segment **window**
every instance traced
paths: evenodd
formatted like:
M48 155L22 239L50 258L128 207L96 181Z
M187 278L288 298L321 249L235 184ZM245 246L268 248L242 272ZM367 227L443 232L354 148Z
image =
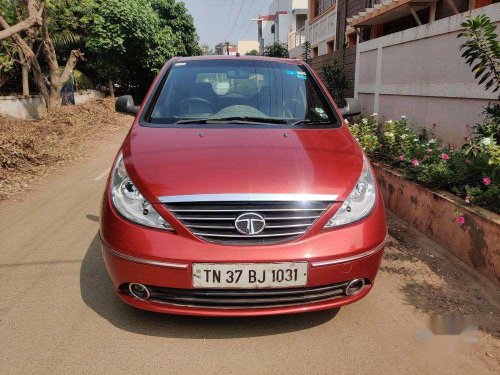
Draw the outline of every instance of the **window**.
M296 17L296 30L298 30L305 26L305 24L307 20L307 15L305 14L298 14Z
M318 47L313 47L312 50L312 57L318 57L319 55Z
M334 47L335 41L333 40L327 42L327 53L329 54L334 52L335 50L335 45Z
M477 9L486 6L491 5L493 2L493 0L472 0L468 3L470 4L470 9Z
M248 117L257 118L266 124L266 119L282 121L284 125L303 120L325 123L329 126L337 122L335 116L322 93L304 68L298 65L278 62L250 60L193 60L174 64L164 81L158 89L159 93L155 102L151 104L152 110L145 113L151 113L146 120L156 126L175 124L179 120L201 119L214 121L233 117Z
M315 0L314 7L314 17L318 16L322 14L331 7L336 4L336 0Z

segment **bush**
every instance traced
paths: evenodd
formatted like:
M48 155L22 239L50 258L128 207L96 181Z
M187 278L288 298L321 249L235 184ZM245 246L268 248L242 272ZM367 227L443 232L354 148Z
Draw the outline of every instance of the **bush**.
M274 43L274 44L269 45L264 48L264 52L263 54L264 56L281 58L289 58L289 55L288 48L287 44Z
M345 99L351 84L350 80L346 72L345 55L347 46L345 43L342 51L342 56L340 60L335 58L329 63L323 65L321 75L325 84L337 105L342 108L347 104Z
M498 179L500 168L500 148L495 137L498 134L491 134L491 121L497 121L497 118L488 118L481 124L476 125L473 129L469 142L460 148L443 144L437 140L429 137L428 133L424 130L414 131L404 116L396 121L390 120L380 124L376 115L373 115L349 125L351 131L364 150L371 158L381 161L402 171L406 178L416 181L432 188L444 189L462 197L469 203L479 205L500 214L500 185Z

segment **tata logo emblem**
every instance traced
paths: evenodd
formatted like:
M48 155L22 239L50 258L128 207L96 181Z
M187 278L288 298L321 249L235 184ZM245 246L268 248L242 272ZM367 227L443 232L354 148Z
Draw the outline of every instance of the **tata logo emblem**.
M236 218L234 225L237 230L242 234L247 235L256 235L260 233L264 230L265 226L265 219L260 215L256 213L244 213Z

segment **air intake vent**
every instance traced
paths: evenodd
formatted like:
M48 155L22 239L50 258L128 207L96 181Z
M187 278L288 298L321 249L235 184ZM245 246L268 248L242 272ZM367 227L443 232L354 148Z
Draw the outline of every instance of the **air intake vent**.
M167 203L166 206L173 214L181 222L195 235L207 241L228 244L256 245L291 241L306 233L315 221L322 216L329 207L333 201L231 201L227 202L221 201L211 201L209 202L183 202Z
M249 289L231 290L209 289L176 289L153 286L147 286L151 293L149 301L174 305L202 308L231 309L266 308L300 305L342 298L347 296L346 291L349 282L344 282L335 284L320 286L303 288L281 289ZM125 284L120 287L123 293L130 295L128 284Z

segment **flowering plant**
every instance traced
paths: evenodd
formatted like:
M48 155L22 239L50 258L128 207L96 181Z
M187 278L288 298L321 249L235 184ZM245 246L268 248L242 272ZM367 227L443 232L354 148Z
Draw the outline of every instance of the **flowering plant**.
M416 131L414 125L409 123L408 119L404 116L397 120L391 120L380 123L376 115L372 115L349 124L350 129L368 156L402 170L405 176L409 179L417 181L429 187L447 190L464 198L467 203L479 205L496 212L500 212L500 186L499 182L500 160L500 150L494 137L474 136L468 139L468 143L461 147L446 145L430 136L427 130Z

